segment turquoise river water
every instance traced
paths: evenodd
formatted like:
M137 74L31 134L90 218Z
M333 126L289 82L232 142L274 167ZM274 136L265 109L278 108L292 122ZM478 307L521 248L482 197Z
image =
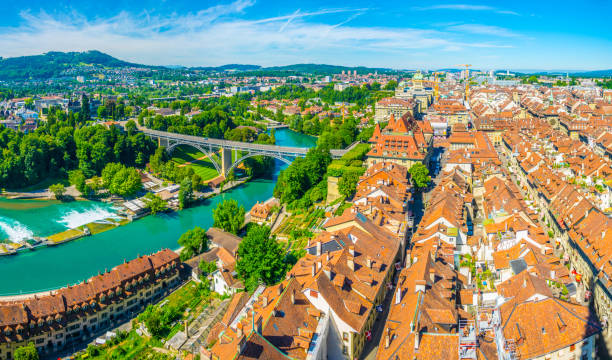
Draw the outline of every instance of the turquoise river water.
M197 225L205 229L213 225L212 211L223 199L235 199L248 211L256 202L265 200L272 196L273 189L280 170L287 165L275 159L275 170L269 179L257 179L207 200L204 204L175 213L146 217L121 227L54 247L39 248L33 251L23 251L17 255L0 257L0 295L11 295L44 291L80 282L98 273L139 255L153 253L163 248L178 249L177 241L181 234ZM112 214L112 207L95 202L75 202L63 204L55 201L0 200L0 238L9 238L15 240L30 236L45 236L95 220L105 218ZM307 147L314 146L316 139L287 129L280 129L275 132L277 145Z

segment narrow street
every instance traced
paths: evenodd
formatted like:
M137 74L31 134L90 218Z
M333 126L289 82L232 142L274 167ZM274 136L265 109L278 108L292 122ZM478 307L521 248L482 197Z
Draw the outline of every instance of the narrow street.
M414 218L414 226L409 232L407 241L409 245L410 243L413 231L417 228L424 214L425 205L439 182L442 171L444 159L444 153L443 149L436 149L430 168L432 179L431 185L425 192L414 192L414 201L409 204L409 210ZM372 340L366 341L364 350L359 358L363 360L371 360L375 359L390 309L392 299L396 289L397 279L400 273L398 272L393 280L393 288L388 290L384 300L381 305L383 311L378 313L372 329ZM432 169L440 169L436 173Z

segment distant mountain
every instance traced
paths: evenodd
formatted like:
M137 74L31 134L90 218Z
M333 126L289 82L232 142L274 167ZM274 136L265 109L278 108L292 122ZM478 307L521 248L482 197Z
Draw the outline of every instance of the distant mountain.
M63 70L79 65L97 65L111 68L126 67L151 67L144 65L136 64L120 60L99 51L92 50L85 52L50 52L40 55L27 56L7 58L0 58L0 80L32 79L45 79L60 75Z
M600 70L581 72L571 73L570 75L581 77L611 77L612 75L612 69L607 69L609 70Z
M352 67L334 65L320 64L293 64L295 65L278 66L262 68L262 70L273 71L292 71L301 73L318 74L327 74L340 73L343 71L356 71L359 73L368 73L377 71L382 72L394 71L388 68L371 68L362 66Z
M222 66L212 67L200 66L196 67L192 67L189 69L193 70L214 71L216 72L229 71L245 71L258 70L262 67L258 65L242 64L227 64Z

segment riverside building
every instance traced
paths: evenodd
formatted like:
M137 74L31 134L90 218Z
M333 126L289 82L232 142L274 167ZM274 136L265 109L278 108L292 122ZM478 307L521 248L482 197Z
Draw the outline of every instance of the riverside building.
M77 285L65 287L42 296L34 295L18 300L0 302L0 359L12 359L16 349L29 343L34 343L40 354L51 354L64 348L73 343L87 340L104 330L117 325L143 309L149 304L163 297L179 284L179 256L173 251L166 249L152 255L142 256L118 266Z

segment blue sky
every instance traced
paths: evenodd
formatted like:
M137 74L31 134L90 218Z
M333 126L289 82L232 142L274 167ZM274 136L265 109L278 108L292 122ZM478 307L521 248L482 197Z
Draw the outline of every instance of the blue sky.
M148 64L163 65L212 66L230 63L257 64L265 66L299 63L318 63L374 66L409 69L434 69L469 63L480 69L558 69L581 70L612 68L612 0L564 1L531 0L474 2L470 1L361 1L339 2L330 0L292 1L238 0L234 1L140 0L57 1L35 0L24 2L0 0L0 55L5 57L36 54L48 51L78 51L96 49L125 60Z

